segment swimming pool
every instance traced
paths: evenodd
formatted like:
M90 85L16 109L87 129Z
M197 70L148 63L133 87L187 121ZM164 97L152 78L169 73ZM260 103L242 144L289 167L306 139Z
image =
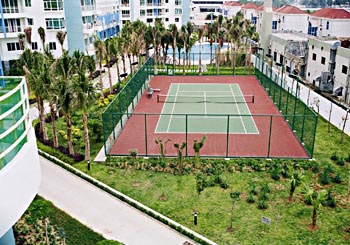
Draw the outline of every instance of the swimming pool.
M204 61L209 61L210 59L210 44L208 43L202 43L201 48L201 60ZM199 59L200 44L198 43L191 48L191 49L189 53L191 53L191 60L198 61ZM215 54L215 50L217 49L218 45L217 43L213 43L212 46L212 58L214 58ZM172 58L173 50L171 47L168 50L168 57ZM228 44L226 42L222 47L221 49L223 50L228 48ZM183 59L184 54L184 50L182 48L180 54L181 59ZM176 48L176 57L178 60L178 51Z

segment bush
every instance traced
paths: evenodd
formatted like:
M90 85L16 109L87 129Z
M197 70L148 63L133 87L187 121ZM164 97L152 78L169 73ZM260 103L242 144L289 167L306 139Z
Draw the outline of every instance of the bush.
M316 161L315 163L312 167L311 169L313 173L319 173L320 167L318 163Z
M259 208L257 209L267 209L268 208L268 204L266 200L260 200L258 203L257 207Z
M267 183L263 185L261 189L261 192L268 193L270 193L270 188L268 184L269 183Z
M342 182L342 178L340 174L338 172L332 179L333 182L336 183L341 183Z
M220 187L224 189L227 189L229 186L227 182L225 180L224 182L220 184Z
M249 203L254 203L255 201L254 195L252 193L248 193L248 195L246 201Z
M349 163L350 163L350 153L348 153L348 155L344 160Z
M280 180L279 170L278 169L274 169L274 171L273 169L270 175L272 179L276 181Z
M320 177L320 183L324 185L328 184L330 183L329 172L326 168L325 168L321 174Z
M339 158L336 162L336 164L340 166L344 166L345 164L345 162L343 158Z
M336 207L336 200L332 194L331 195L331 190L328 190L326 199L323 203L322 201L322 205L332 207L332 208Z
M338 154L335 152L334 151L331 155L330 159L334 161L337 161L339 158Z

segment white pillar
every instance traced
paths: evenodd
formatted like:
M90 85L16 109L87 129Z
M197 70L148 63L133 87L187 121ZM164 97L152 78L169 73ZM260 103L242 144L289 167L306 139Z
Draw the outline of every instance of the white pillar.
M272 0L265 0L264 3L264 7L262 19L262 26L260 31L261 47L264 48L266 55L268 52L268 48L270 44L270 40L272 31L272 21L273 17Z

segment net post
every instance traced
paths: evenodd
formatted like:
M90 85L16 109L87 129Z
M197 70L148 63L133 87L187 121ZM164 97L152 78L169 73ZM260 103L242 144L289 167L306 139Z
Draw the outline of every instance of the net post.
M188 157L188 114L186 114L185 117L185 133L186 149L186 157Z
M252 103L256 102L255 101L255 97L256 96L252 95Z
M228 156L229 142L229 127L230 119L230 115L227 115L227 128L226 143L226 159Z
M146 156L148 156L148 149L147 140L148 142L147 137L148 137L147 132L147 114L144 114L144 119L145 133L145 148Z
M161 102L160 101L159 98L159 94L157 94L157 103Z
M302 129L300 141L303 142L304 132L305 120L306 114L305 116L306 106L307 108L306 104L304 104L303 119L302 125Z
M270 117L270 127L269 132L268 145L268 149L267 156L269 159L270 155L271 140L272 128L272 120L273 116L271 114Z

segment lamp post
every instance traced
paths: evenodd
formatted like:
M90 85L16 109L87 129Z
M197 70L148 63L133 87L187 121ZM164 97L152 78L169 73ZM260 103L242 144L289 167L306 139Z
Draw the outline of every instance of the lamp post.
M197 226L198 220L198 213L195 209L193 212L194 220L194 225Z
M90 164L90 160L87 160L87 164L88 170L89 172L91 168Z
M137 62L132 62L130 65L130 73L132 77L133 73L132 67L138 64L140 62L135 61Z

